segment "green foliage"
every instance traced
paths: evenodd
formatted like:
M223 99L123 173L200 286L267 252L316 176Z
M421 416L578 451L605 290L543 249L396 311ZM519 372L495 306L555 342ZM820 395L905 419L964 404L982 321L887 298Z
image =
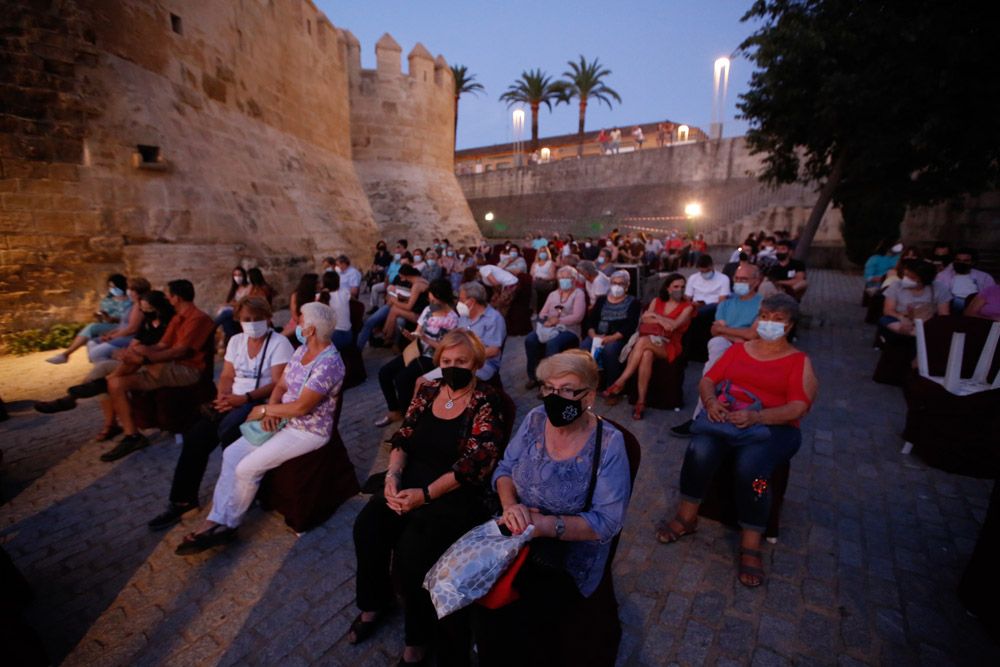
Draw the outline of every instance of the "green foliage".
M856 197L842 203L841 208L843 219L842 233L845 243L848 258L854 263L862 266L882 242L888 240L890 244L896 242L900 235L900 226L906 211L905 206L893 200L874 195L867 197Z
M580 148L582 152L582 143L585 125L585 115L586 107L590 99L595 99L612 109L612 99L621 104L621 96L604 82L605 78L611 75L611 71L599 63L597 58L588 62L582 54L577 62L571 61L567 63L570 69L563 73L564 79L562 83L563 94L558 101L567 103L575 97L579 102L579 109L578 134L580 138Z
M466 93L476 94L486 91L482 84L475 81L475 75L468 72L467 66L455 64L451 66L454 81L455 91L455 97L457 98Z
M537 148L538 140L538 113L540 105L544 104L551 111L553 102L559 102L565 98L564 83L555 80L540 69L535 69L522 72L521 76L499 97L500 101L506 102L508 107L515 104L527 104L530 108L532 116L532 149Z
M57 323L47 330L37 329L30 329L4 334L2 339L5 350L9 353L20 356L33 352L40 351L66 348L71 344L76 334L85 325L78 323Z

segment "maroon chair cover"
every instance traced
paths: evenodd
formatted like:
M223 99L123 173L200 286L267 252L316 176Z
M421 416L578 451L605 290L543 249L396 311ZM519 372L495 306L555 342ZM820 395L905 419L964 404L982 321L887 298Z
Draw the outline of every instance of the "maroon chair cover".
M683 384L687 361L683 354L672 363L660 358L654 359L652 375L647 394L647 407L666 410L684 407ZM629 380L626 387L629 403L633 405L638 401L637 374Z
M530 268L534 261L538 251L529 244L526 244L521 247L521 254L525 260L530 272Z
M883 293L878 293L874 295L868 296L866 291L867 301L865 304L866 308L865 324L878 324L878 323L883 314L884 304L885 299Z
M731 527L738 527L736 506L733 494L733 489L735 484L732 453L723 462L713 477L699 507L699 515L722 523ZM781 511L790 473L790 464L786 463L776 467L771 479L772 504L768 522L764 535L769 538L777 538L779 534Z
M986 319L959 315L949 315L947 316L937 316L924 323L924 328L928 357L929 371L932 376L943 376L946 368L953 333L964 333L966 336L961 374L964 379L972 376L994 321ZM987 377L991 382L1000 367L1000 347L999 345Z
M215 337L214 330L207 338L203 348L205 367L198 381L193 385L181 387L165 387L150 391L135 391L131 393L130 404L135 422L138 428L157 428L172 433L182 433L191 427L201 417L200 406L213 400L216 395L216 386L214 382L214 369Z
M363 327L364 316L365 312L365 306L360 300L351 298L349 302L349 306L351 322L351 330L355 342Z
M531 314L532 278L527 274L520 274L518 278L518 286L507 316L507 334L517 336L526 335L532 331Z
M707 344L711 337L711 327L715 318L705 316L701 317L696 315L691 319L691 323L684 335L682 340L684 357L691 361L700 362L706 362L708 358Z

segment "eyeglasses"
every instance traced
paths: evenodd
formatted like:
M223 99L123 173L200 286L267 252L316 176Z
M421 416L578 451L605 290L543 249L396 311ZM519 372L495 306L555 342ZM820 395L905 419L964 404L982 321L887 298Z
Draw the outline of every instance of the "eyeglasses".
M586 387L582 388L577 388L565 386L557 389L548 384L543 384L540 389L540 395L543 397L556 394L563 398L571 400L578 398L590 390Z

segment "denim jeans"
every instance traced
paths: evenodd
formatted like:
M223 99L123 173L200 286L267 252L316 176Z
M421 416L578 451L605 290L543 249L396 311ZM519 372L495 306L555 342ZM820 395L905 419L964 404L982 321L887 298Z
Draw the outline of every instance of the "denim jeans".
M362 329L358 336L357 345L363 351L375 328L383 326L387 319L390 309L390 305L383 305L364 322Z
M113 353L121 349L127 348L134 336L121 336L113 339L107 342L100 342L93 340L88 341L87 346L88 357L91 363L96 363L112 359Z
M801 446L801 430L795 426L769 426L772 437L766 441L735 446L730 444L725 439L703 434L695 435L690 442L685 455L680 478L681 497L685 500L699 504L713 475L730 451L734 455L735 477L734 497L736 502L738 522L742 528L762 533L767 525L771 507L771 495L770 482L774 470L777 466L790 460Z
M580 341L576 334L568 331L562 331L544 344L540 342L536 333L533 331L526 336L524 343L527 361L527 374L530 380L536 380L535 372L539 362L544 358L578 346Z
M353 333L349 330L335 330L332 335L332 341L339 352L353 345Z
M609 386L615 382L621 374L624 369L624 364L619 361L619 357L622 348L628 339L620 339L604 345L601 354L601 364L604 371L604 385ZM580 349L590 352L592 344L592 340L589 336L584 338L580 345Z
M215 324L221 327L224 333L225 340L227 341L233 336L242 332L242 328L240 324L234 316L234 312L232 308L225 308L215 317Z

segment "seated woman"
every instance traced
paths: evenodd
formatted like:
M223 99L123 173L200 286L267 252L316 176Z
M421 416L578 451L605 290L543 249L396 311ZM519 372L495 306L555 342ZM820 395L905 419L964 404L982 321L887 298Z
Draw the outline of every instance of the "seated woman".
M533 524L531 555L516 576L515 585L521 599L494 612L477 608L476 639L481 665L614 665L617 643L604 640L604 632L591 632L569 621L571 611L593 596L602 582L614 537L621 531L630 499L630 467L622 433L593 413L599 372L593 359L581 350L571 350L545 359L538 367L543 405L529 411L509 443L492 479L503 508L501 523L517 535Z
M915 319L927 320L936 315L948 315L950 311L950 293L940 284L935 282L936 270L932 263L922 260L908 260L903 263L903 278L886 288L883 315L879 322L880 328L893 334L910 337L915 336Z
M637 373L638 398L633 411L633 419L642 420L655 358L660 358L672 363L681 355L683 334L689 326L695 310L692 303L684 300L686 278L674 272L666 277L657 296L640 318L637 340L629 353L625 369L612 386L608 387L602 395L614 403L615 397L623 391L628 380Z
M421 271L421 276L429 282L445 277L444 269L440 261L440 255L436 249L430 248L425 253L424 267Z
M379 369L379 381L387 406L387 414L375 422L374 426L383 427L401 419L412 398L417 378L436 366L433 361L436 350L446 333L458 327L458 314L454 306L455 301L449 280L440 279L431 283L427 293L430 301L419 316L417 329L413 332L403 331L404 337L416 343L419 353L415 358L408 360L408 354L400 354Z
M321 278L321 288L315 300L328 305L334 310L337 324L333 334L332 340L338 351L342 352L353 343L350 308L351 293L348 288L342 288L339 274L335 271L326 271Z
M115 417L110 398L107 394L107 377L111 376L122 364L121 360L125 351L136 345L154 345L159 342L175 312L163 291L153 290L140 297L138 310L142 316L142 321L136 334L127 347L113 352L110 359L94 363L82 383L68 388L66 396L55 400L36 403L33 407L38 411L47 414L69 410L75 408L78 399L100 396L101 408L104 419L104 426L95 438L97 442L109 441L123 432Z
M96 321L88 324L77 333L72 343L66 350L46 359L47 363L58 364L64 364L75 351L90 341L99 339L102 335L117 329L126 322L133 305L127 294L127 280L125 276L120 274L112 274L107 279L107 295L101 299L98 311L94 313Z
M884 239L876 246L874 254L869 257L864 266L865 292L870 296L879 292L886 277L896 266L903 249L902 243L894 243L892 239Z
M254 407L266 402L279 380L294 351L288 339L270 328L271 307L263 297L245 297L236 305L236 315L243 331L233 336L228 343L211 415L203 417L184 433L182 451L176 465L167 509L148 523L151 530L164 529L180 521L183 515L199 508L199 489L211 454L219 444L224 448L240 437L240 426Z
M524 342L527 361L527 369L528 381L524 388L531 390L540 384L536 376L536 369L541 359L552 356L568 349L578 347L580 342L581 324L586 313L586 299L584 291L575 285L579 274L571 267L562 267L557 271L558 289L550 293L539 313L538 322L543 332L548 338L544 342L540 339L538 328L527 335Z
M255 267L247 270L247 275L250 285L250 290L247 296L262 296L273 306L274 297L276 292L272 286L268 283L260 268Z
M527 265L523 256L521 256L519 247L515 244L510 244L504 256L503 254L499 263L498 261L498 266L508 272L515 275L519 275L527 271Z
M235 266L232 271L232 278L225 302L217 311L215 319L215 324L221 327L226 341L241 331L239 323L235 314L235 308L239 301L250 294L252 287L248 279L246 270L241 266Z
M681 502L675 518L661 525L655 534L658 541L668 544L695 532L699 505L712 476L727 454L735 455L735 499L739 523L742 527L738 579L744 586L755 587L764 582L760 543L770 515L771 502L770 479L776 467L789 461L802 444L799 422L815 400L819 385L808 356L792 346L787 337L799 317L799 304L792 296L778 294L763 300L756 326L759 338L730 347L700 381L699 390L709 423L729 424L739 430L766 426L760 439L736 440L721 433L698 433L697 421L693 430L695 434L686 452L680 476ZM723 382L731 383L727 392L741 404L719 398L717 388ZM750 410L743 405L756 398L762 407Z
M93 364L111 359L114 352L127 347L141 327L143 319L143 313L139 308L131 307L127 318L117 328L102 335L98 339L88 341L87 346L89 359ZM147 294L151 289L149 281L141 277L135 277L128 281L127 297L134 304L138 304L141 298Z
M360 613L351 625L347 640L354 645L370 637L394 602L392 566L401 585L404 602L405 647L402 662L421 662L435 632L435 611L422 584L426 572L458 537L489 518L489 483L499 455L505 428L502 402L495 389L474 377L485 361L485 347L474 334L466 330L455 330L444 336L433 359L442 369L442 379L423 384L410 404L404 422L388 442L392 447L383 493L374 495L358 516L353 529L357 557L356 596ZM436 651L442 663L449 651L462 652L461 642L443 642Z
M977 295L966 309L964 315L989 319L996 321L1000 321L1000 285L993 285L985 288Z
M610 386L620 377L623 367L619 357L622 349L637 329L641 308L639 301L627 293L630 283L630 274L622 269L612 274L608 293L599 297L589 312L584 326L587 334L579 346L583 351L591 352L595 339L600 339L600 350L595 358L604 372L604 381Z
M550 248L544 247L538 251L530 269L536 301L536 308L540 310L545 303L549 294L557 288L556 263L553 259Z
M266 472L291 459L320 448L330 439L334 428L334 418L345 373L344 365L331 339L336 324L334 311L323 303L310 302L301 305L301 332L306 342L295 351L267 402L251 408L246 421L260 421L264 431L273 432L273 436L256 446L244 437L239 438L225 449L219 478L215 487L212 510L197 531L187 534L176 550L177 555L191 555L234 540L243 517L256 495L261 480Z
M426 280L415 266L401 267L399 276L409 280L409 288L390 295L388 301L390 307L381 331L381 337L382 344L391 346L396 339L396 332L403 328L407 322L415 323L429 303L429 297L428 293L430 282Z
M300 309L302 305L315 301L316 295L319 291L319 275L315 273L305 273L301 277L294 291L290 296L289 305L290 318L281 333L288 338L293 346L298 347L301 343L297 335L297 331L299 324Z

